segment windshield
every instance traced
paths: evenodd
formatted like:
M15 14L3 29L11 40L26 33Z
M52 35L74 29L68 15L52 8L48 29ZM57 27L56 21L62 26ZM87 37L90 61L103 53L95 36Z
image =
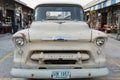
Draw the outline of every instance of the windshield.
M35 16L34 14L35 18L36 21L47 20L75 20L84 21L84 13L82 7L78 6L71 6L67 5L63 6L64 5L60 6L62 5L57 6L59 5L53 5L55 6L51 5L43 6L45 5L41 6L42 5L38 6L35 10Z

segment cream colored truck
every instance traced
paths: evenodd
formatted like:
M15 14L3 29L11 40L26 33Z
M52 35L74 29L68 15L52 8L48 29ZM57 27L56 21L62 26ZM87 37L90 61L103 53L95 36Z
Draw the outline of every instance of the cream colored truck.
M14 63L14 67L11 71L11 75L14 77L20 78L24 78L55 79L62 79L81 78L85 78L98 77L107 75L109 71L105 66L105 62L106 62L104 49L107 39L107 35L99 31L90 29L88 25L84 20L84 13L83 9L79 4L71 3L60 3L55 2L51 3L43 3L39 5L35 8L34 20L31 25L29 29L22 30L13 35L13 41L16 47L15 46L14 55L14 60L13 58Z

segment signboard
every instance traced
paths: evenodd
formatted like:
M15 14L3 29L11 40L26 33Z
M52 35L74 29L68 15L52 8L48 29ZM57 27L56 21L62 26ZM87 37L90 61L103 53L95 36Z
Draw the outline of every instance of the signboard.
M106 1L102 3L102 7L105 8L106 6Z
M109 0L108 0L106 6L110 6L111 5L111 1Z
M116 2L116 0L111 0L111 5L114 5Z
M99 4L98 5L98 9L101 9L102 7L101 3Z

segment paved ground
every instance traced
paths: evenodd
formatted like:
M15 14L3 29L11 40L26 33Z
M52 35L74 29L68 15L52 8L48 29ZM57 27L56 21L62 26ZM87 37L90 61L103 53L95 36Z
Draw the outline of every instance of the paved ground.
M9 73L11 69L11 68L13 65L12 58L12 54L9 54L13 51L14 47L14 46L11 39L12 34L2 34L4 35L0 35L0 77L2 78L6 78L10 77Z
M93 79L92 80L120 80L120 41L118 41L113 38L109 38L108 42L106 46L106 53L107 61L106 66L109 68L110 72L108 76L99 78ZM9 73L13 65L12 58L13 60L13 55L10 53L13 51L14 47L13 42L12 44L11 37L13 35L9 34L4 34L6 35L0 35L0 80L9 80L9 79L11 80ZM88 79L87 80L90 80L92 79ZM15 78L14 80L16 80ZM87 79L85 79L83 79L85 80Z
M11 39L12 34L3 34L1 35L0 33L0 51L1 55L0 53L0 58L4 57L6 55L10 52L13 51L14 46Z

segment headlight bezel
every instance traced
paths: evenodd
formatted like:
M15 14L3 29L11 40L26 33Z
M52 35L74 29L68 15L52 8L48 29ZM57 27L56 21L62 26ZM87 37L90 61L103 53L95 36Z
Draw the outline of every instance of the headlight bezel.
M26 43L24 38L22 37L15 37L14 40L15 45L20 47L25 45L25 43Z
M100 47L104 45L106 41L107 40L103 37L99 37L95 39L95 41L96 45Z

